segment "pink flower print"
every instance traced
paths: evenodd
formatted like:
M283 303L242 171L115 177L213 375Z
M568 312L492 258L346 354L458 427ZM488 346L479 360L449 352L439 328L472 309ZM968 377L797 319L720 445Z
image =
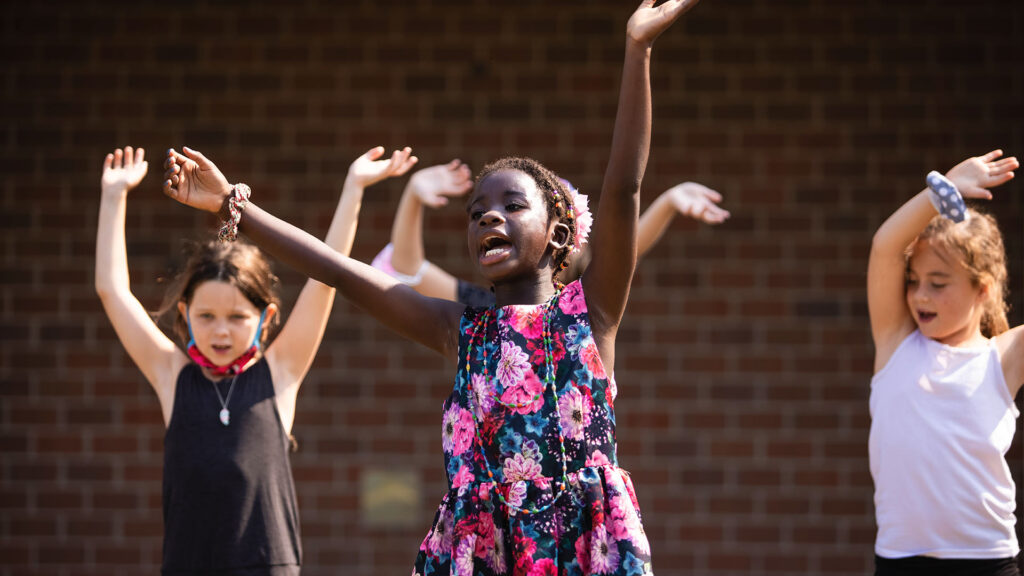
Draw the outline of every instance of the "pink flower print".
M476 527L475 531L477 536L474 554L481 559L485 558L489 550L493 548L495 536L495 528L493 518L490 513L482 512L477 515Z
M535 541L524 535L519 531L515 538L514 544L515 548L514 558L516 559L516 564L514 573L518 576L527 576L532 568L533 564L533 555L535 554L537 546Z
M522 454L515 454L514 456L505 460L503 464L503 471L505 482L516 482L522 480L530 480L541 477L541 467L539 462L523 456Z
M578 388L571 386L569 392L561 395L558 402L559 418L566 436L573 440L582 440L586 428L591 422L590 410L592 401L589 395L581 394Z
M569 315L578 315L587 311L584 293L583 294L581 283L577 280L566 286L558 300L558 306L563 313Z
M515 306L510 309L507 319L508 326L514 331L519 333L529 340L537 339L542 335L544 326L544 306Z
M649 553L649 546L635 505L628 495L617 491L611 494L609 500L609 510L608 522L611 534L616 540L627 540L631 542L643 553Z
M457 456L465 452L472 443L475 425L471 413L463 409L459 405L452 403L444 414L442 434L443 448L446 453Z
M474 555L476 535L470 535L459 542L452 559L453 576L472 576L474 565Z
M586 342L586 344L580 348L580 359L584 362L595 379L603 379L607 377L603 364L600 357L596 343L591 339Z
M591 573L590 568L590 533L584 531L574 543L577 562L579 563L582 573L588 575Z
M592 572L602 574L606 574L611 573L617 570L620 564L620 560L617 545L614 539L608 534L603 526L598 526L592 531L591 540L590 563Z
M483 374L475 373L471 375L471 382L473 390L475 408L477 412L477 416L481 421L494 408L494 393L493 382L483 376Z
M514 385L505 389L501 397L501 402L517 413L523 415L534 413L543 406L544 400L542 393L543 389L543 384L532 370L528 370L524 378Z
M497 377L505 389L516 384L522 380L526 371L530 369L529 358L527 354L513 342L501 342L501 353L496 370Z
M585 464L587 467L610 466L611 463L605 454L599 450L595 450L586 460Z
M453 516L447 509L443 514L443 518L438 521L434 527L434 529L427 540L427 545L429 550L433 555L438 556L451 553L453 530Z
M453 488L461 488L470 485L475 479L474 475L470 471L468 465L462 465L452 482Z
M506 497L506 500L511 506L520 507L525 499L527 491L527 483L524 481L519 481L511 484Z
M557 571L553 560L549 558L544 558L535 562L529 573L529 576L557 576Z

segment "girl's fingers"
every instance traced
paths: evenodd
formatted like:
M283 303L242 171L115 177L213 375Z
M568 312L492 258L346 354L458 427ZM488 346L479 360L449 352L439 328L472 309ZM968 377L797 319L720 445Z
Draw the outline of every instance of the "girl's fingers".
M995 150L991 151L980 158L984 161L988 162L1000 157L1004 153L999 148Z
M112 153L108 153L105 157L103 167L105 171L111 169L114 157Z
M117 149L114 151L113 166L114 169L122 169L122 162L124 154L121 149Z
M131 168L134 164L134 149L130 146L126 146L124 149L124 168Z
M134 158L136 164L140 164L144 163L145 152L144 148L137 148L135 155L135 160Z

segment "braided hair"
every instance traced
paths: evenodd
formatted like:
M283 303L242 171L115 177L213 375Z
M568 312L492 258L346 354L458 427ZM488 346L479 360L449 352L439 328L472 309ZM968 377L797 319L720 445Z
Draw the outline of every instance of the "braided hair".
M552 171L533 159L524 157L505 157L484 166L478 174L475 181L477 185L489 175L502 170L516 170L524 173L533 179L545 202L549 218L553 218L568 227L569 233L565 245L553 252L552 257L555 267L555 275L568 267L568 257L577 241L577 228L576 215L573 209L572 201L566 181L559 177ZM559 281L555 280L557 286Z

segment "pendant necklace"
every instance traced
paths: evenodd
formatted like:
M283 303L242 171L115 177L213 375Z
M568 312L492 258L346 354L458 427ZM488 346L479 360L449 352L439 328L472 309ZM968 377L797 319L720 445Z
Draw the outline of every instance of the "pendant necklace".
M226 398L221 395L217 383L212 381L211 382L222 408L219 414L219 419L224 426L228 426L230 422L230 413L227 407L229 401L237 378L237 373L232 379L227 394Z

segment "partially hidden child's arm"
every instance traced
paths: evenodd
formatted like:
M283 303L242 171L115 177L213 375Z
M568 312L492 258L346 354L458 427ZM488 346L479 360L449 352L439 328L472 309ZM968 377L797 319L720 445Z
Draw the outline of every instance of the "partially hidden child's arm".
M1015 398L1024 383L1024 325L1020 325L995 337L996 346L999 350L1003 371L1011 398Z
M127 147L106 156L101 181L101 195L96 246L95 289L122 345L157 393L166 424L173 406L174 388L178 372L187 361L186 357L156 325L149 314L131 291L125 240L125 223L128 192L140 183L148 169L144 150Z
M651 94L649 70L651 52L654 40L683 13L698 2L694 0L671 0L655 7L653 0L644 0L628 21L624 64L610 155L603 182L600 200L591 236L593 259L582 277L588 308L593 324L598 347L607 369L611 372L614 361L614 338L623 313L636 263L636 232L639 209L639 192L648 157L651 129Z
M902 340L914 330L914 322L905 302L905 250L938 212L929 197L932 191L925 188L895 211L877 230L872 240L867 273L867 289L869 313L875 349L875 372L883 368ZM999 149L979 157L968 158L950 170L945 176L953 183L964 198L991 199L988 188L1004 183L1013 177L1012 171L1018 165L1015 158L997 159L1003 154Z
M703 185L692 182L683 182L665 191L656 199L640 217L637 227L637 246L638 258L642 258L646 253L656 245L677 213L708 224L720 224L730 217L730 213L717 205L723 200L721 194Z
M296 392L312 363L321 342L333 305L335 289L315 280L308 280L299 295L288 319L266 353L273 362L275 388L279 387ZM384 179L405 174L417 161L408 147L395 151L388 159L380 160L385 150L381 147L375 147L362 155L351 164L342 188L342 194L325 238L324 243L345 256L349 256L354 241L361 204L365 188ZM283 418L290 423L290 418L283 414Z
M368 265L341 255L307 233L279 219L250 202L241 219L240 228L258 246L287 265L316 280L334 287L347 299L399 334L437 351L449 359L455 360L458 348L459 322L464 307L456 303L423 297L410 288ZM222 213L221 208L232 191L232 187L213 163L200 153L186 148L184 156L170 149L165 167L164 193L172 198L195 208L215 213Z
M410 285L423 295L455 301L457 297L457 278L426 260L423 244L423 215L425 206L436 208L448 204L448 198L463 195L471 189L473 184L469 167L456 158L447 164L432 166L415 172L411 177L404 191L397 210L391 233L392 254L391 267L404 278L416 278Z

